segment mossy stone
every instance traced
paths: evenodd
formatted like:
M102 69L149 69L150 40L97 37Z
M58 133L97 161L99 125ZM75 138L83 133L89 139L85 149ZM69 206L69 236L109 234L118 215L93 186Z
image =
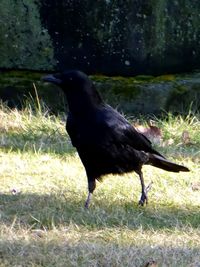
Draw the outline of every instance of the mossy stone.
M98 90L106 102L117 108L121 112L132 115L137 114L154 114L159 115L165 110L167 111L187 113L191 107L196 111L200 111L200 74L195 73L188 75L173 75L153 77L154 76L144 77L139 76L127 78L121 77L109 77L100 75L90 76ZM19 71L0 72L0 96L3 101L7 101L10 107L21 107L27 103L28 99L32 101L36 101L36 94L33 84L34 82L40 100L44 102L49 107L52 112L56 113L65 110L65 99L60 89L53 85L42 82L41 78L44 74L35 72Z

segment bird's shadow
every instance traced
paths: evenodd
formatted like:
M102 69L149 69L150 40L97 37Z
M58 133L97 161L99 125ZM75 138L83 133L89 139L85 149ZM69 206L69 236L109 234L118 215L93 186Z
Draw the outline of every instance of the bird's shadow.
M63 194L51 194L41 195L36 193L32 193L0 194L0 208L1 222L9 226L13 224L14 221L23 226L30 228L50 229L53 227L67 226L72 223L76 225L81 226L100 229L105 228L117 228L123 226L130 229L152 229L156 230L163 229L163 230L167 229L171 230L178 227L183 229L188 226L195 228L199 228L200 216L200 210L194 206L187 209L184 207L174 207L164 206L160 204L152 203L144 207L140 207L137 203L127 202L120 203L120 200L115 200L112 204L105 199L97 200L95 199L88 210L84 208L85 195L81 196L76 193L72 200L71 195L71 191L68 195L67 191Z

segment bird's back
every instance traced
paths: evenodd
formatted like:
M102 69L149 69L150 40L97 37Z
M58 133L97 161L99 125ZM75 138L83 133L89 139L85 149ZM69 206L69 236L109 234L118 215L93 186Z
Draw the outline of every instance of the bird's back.
M120 173L129 172L137 169L138 166L145 161L144 154L140 151L151 152L156 152L153 149L149 140L135 130L131 124L114 109L107 105L103 104L97 108L91 113L84 117L76 117L70 114L68 118L67 129L73 144L76 147L80 157L86 169L86 171L98 177L105 174L112 173Z

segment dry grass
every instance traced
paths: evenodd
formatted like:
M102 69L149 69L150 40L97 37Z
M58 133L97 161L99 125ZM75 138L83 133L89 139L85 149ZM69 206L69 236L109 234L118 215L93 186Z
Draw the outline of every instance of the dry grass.
M141 208L137 204L140 194L140 185L138 177L133 173L122 176L108 176L103 182L98 184L89 211L85 210L83 206L87 193L87 183L84 169L66 134L62 117L51 116L42 112L35 112L29 108L20 112L16 110L12 111L2 106L0 112L0 221L0 266L39 266L114 266L144 266L150 259L154 259L159 266L199 266L200 258L200 226L200 197L198 188L200 168L200 139L199 135L200 127L199 117L175 118L170 115L167 120L158 122L164 133L164 139L173 138L175 143L168 147L162 147L158 149L175 161L186 165L191 169L190 173L176 174L167 172L148 166L144 166L144 176L147 184L153 180L153 187L149 194L149 206ZM181 144L181 133L184 129L189 131L192 143L187 145ZM196 184L196 191L192 186Z

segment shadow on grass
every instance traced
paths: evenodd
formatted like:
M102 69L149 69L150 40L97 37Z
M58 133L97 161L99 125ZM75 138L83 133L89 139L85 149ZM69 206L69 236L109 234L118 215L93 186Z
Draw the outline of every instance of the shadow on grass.
M107 267L112 266L120 267L121 266L133 267L144 266L198 266L199 254L199 248L186 246L184 243L178 246L174 245L168 246L158 245L154 246L147 244L129 246L129 245L118 246L114 242L110 241L106 243L102 242L97 244L94 239L93 242L86 240L80 240L77 242L68 239L64 241L62 236L57 240L47 240L40 237L36 238L32 233L32 239L28 242L21 238L18 240L5 240L0 243L0 248L1 266L36 266L40 267L45 266L101 266ZM154 259L155 259L154 264L148 264Z
M84 205L85 196L81 196L76 192L66 191L65 193L44 195L32 194L17 194L19 195L3 194L0 195L0 205L1 221L7 225L11 225L15 219L23 226L30 228L41 228L50 229L53 227L66 226L72 223L79 226L83 226L89 228L95 228L100 229L104 228L125 227L132 229L137 229L142 227L142 229L166 229L183 228L189 226L193 228L198 228L200 220L200 212L199 208L195 206L185 207L170 205L164 206L158 203L151 203L145 207L139 207L137 203L127 202L120 202L120 200L110 201L108 202L109 197L100 199L94 199L89 210L84 209L83 205Z

